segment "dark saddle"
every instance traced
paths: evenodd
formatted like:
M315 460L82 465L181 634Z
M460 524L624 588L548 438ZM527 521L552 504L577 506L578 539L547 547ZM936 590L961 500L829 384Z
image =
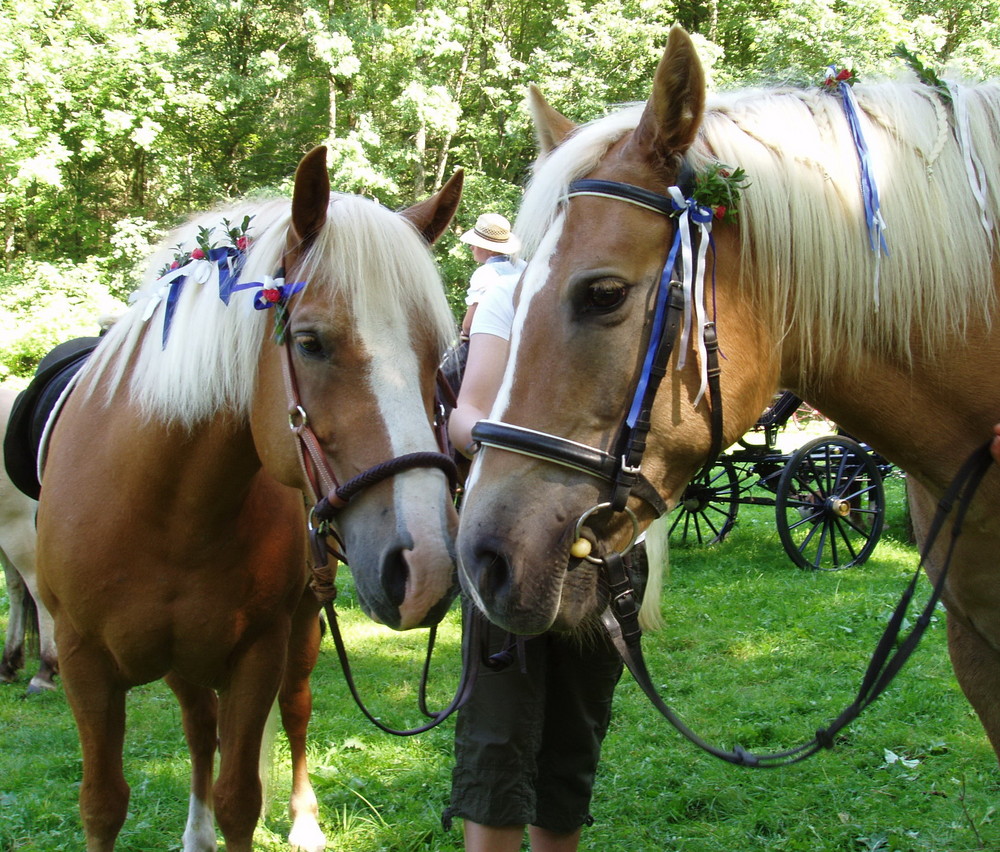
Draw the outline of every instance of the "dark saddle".
M16 398L8 423L4 439L4 461L8 476L18 489L33 499L39 499L40 489L37 473L37 466L40 444L47 421L63 391L85 362L99 342L100 337L83 337L59 344L42 359L30 384Z

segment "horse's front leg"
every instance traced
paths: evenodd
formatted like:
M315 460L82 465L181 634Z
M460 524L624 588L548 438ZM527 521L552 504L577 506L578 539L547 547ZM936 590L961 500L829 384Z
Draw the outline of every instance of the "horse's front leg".
M227 688L219 693L219 732L220 764L213 797L217 823L225 839L227 852L251 852L253 835L262 808L262 785L260 775L260 753L266 722L277 695L283 673L287 646L287 633L276 629L262 636L236 662Z
M104 651L90 646L80 639L68 624L68 618L57 624L57 640L64 653L62 672L64 690L75 718L81 747L83 771L79 799L80 811L85 833L87 852L111 852L126 817L130 791L123 772L123 749L126 717L125 704L127 688L118 681L113 662Z
M191 787L188 818L183 837L183 852L212 852L217 848L212 797L212 785L215 755L218 743L218 700L212 689L196 686L175 675L168 675L165 679L177 698L182 710L182 721L191 761Z
M319 852L326 848L326 840L318 821L318 803L309 779L306 755L306 743L307 729L312 709L312 697L309 679L317 661L320 642L319 605L312 591L306 590L295 616L289 644L286 670L279 696L282 724L289 742L292 765L292 789L289 807L292 825L289 835L290 846L305 852Z

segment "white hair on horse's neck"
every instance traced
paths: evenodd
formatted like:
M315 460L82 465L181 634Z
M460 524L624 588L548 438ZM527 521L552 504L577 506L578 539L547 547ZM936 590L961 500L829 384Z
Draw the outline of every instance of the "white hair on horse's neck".
M696 171L713 161L745 169L750 186L744 191L738 219L743 249L740 273L765 318L774 328L794 330L805 349L798 354L802 371L820 371L859 362L863 348L906 362L916 328L926 353L940 352L951 336L963 334L968 323L986 321L996 299L992 271L997 234L988 237L980 223L980 209L970 189L964 156L948 127L942 134L942 109L931 89L921 84L881 83L855 87L885 220L889 255L880 258L876 307L876 257L869 244L859 181L858 156L839 97L814 89L755 89L710 96L698 138L685 157ZM537 163L514 228L525 242L524 254L529 258L556 216L570 182L591 172L611 145L636 126L644 106L639 103L582 126ZM994 223L1000 223L1000 86L986 84L966 88L973 145L987 177L987 207ZM837 359L814 357L837 350Z
M237 225L248 215L253 216L249 231L252 240L240 282L263 282L266 276L274 276L282 259L291 217L291 203L283 199L235 205L199 215L169 235L151 260L142 285L130 310L112 327L81 376L93 390L102 378L108 400L122 382L127 382L133 399L147 416L191 426L223 410L242 418L249 412L262 345L274 345L262 339L268 314L251 306L258 287L233 293L227 307L213 288L186 281L178 299L165 348L162 344L164 306L159 272L179 251L193 250L199 227L214 228L213 240L224 245L224 218ZM377 327L405 338L411 317L420 315L420 334L437 336L441 351L454 336L454 324L434 261L413 225L369 199L335 193L329 206L327 222L306 254L297 278L345 295L354 315L343 319L363 328ZM153 305L156 309L147 320L143 316Z
M942 138L936 95L922 84L884 83L854 87L884 215L889 255L880 258L876 308L875 255L869 244L859 185L858 157L839 98L813 90L765 90L738 92L712 100L689 160L694 168L715 160L745 168L752 185L744 193L739 215L745 275L766 318L778 328L795 325L809 330L799 338L810 346L800 353L801 369L816 371L860 362L863 348L906 362L917 328L926 354L939 351L970 322L986 321L996 298L992 274L996 234L988 237L979 221L980 209L969 187L963 155L951 132ZM973 146L990 178L988 207L996 224L1000 197L1000 89L995 84L969 88ZM840 352L839 358L822 360L817 353Z

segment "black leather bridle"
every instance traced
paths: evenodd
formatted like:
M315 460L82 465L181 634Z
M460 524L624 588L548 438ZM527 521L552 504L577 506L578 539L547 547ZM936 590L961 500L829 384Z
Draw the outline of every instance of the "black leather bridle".
M738 745L730 751L708 743L686 726L678 714L663 701L651 678L641 650L641 630L638 623L639 601L626 568L627 553L636 539L620 551L585 557L601 565L608 584L610 602L600 618L627 668L652 704L684 737L708 753L732 764L757 768L772 768L795 763L833 745L837 734L882 694L917 646L940 599L964 517L981 480L993 462L988 443L971 454L940 501L921 554L921 560L874 651L856 697L831 724L817 731L811 740L796 747L774 754L754 754ZM594 448L553 435L492 420L482 421L473 428L473 438L484 445L530 456L583 472L609 484L609 500L594 507L577 520L577 529L596 510L605 508L630 514L636 531L638 524L626 503L631 495L646 500L660 516L666 511L665 502L640 471L653 401L674 347L686 305L675 275L673 250L661 276L657 307L652 314L649 346L629 415L620 428L614 452ZM925 561L950 512L957 506L947 553L931 595L909 633L903 636L907 613ZM586 194L616 198L671 216L679 210L674 197L661 196L639 187L609 181L581 180L570 184L568 196ZM707 476L722 446L722 404L719 384L718 345L713 322L705 325L709 398L711 403L711 444L708 459L697 476ZM692 239L699 238L692 227Z
M680 228L689 228L693 245L703 237L700 229L684 220L678 223L678 231L661 275L653 309L647 319L650 333L629 411L621 425L612 452L592 447L558 436L494 420L482 420L473 427L472 437L478 444L530 456L582 472L608 483L608 499L593 508L627 513L635 521L634 512L627 506L630 495L644 500L659 517L668 510L667 503L640 470L651 422L651 412L656 395L679 336L686 310L694 310L693 305L687 305L678 275L681 271ZM674 199L630 184L599 180L579 180L570 184L567 196L594 195L618 199L670 217L684 210ZM705 323L704 337L711 434L709 453L702 471L709 470L722 448L723 431L718 342L714 322ZM698 253L693 251L687 263L694 263ZM701 208L701 216L712 214L706 208ZM593 562L603 561L596 557L587 557Z

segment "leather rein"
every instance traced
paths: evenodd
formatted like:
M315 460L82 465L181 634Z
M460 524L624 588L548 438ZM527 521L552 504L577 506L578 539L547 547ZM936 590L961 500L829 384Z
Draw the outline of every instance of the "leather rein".
M395 729L385 724L369 711L357 690L342 634L333 604L336 596L335 567L328 569L329 556L346 565L343 542L334 522L338 512L349 504L352 499L369 487L408 470L424 467L439 469L446 475L453 496L458 486L458 472L453 457L445 452L448 447L441 395L446 393L447 382L439 375L436 380L435 433L441 452L417 452L400 455L376 464L341 484L330 467L301 400L292 357L291 335L285 334L280 346L283 381L288 402L289 427L295 436L299 460L313 495L314 502L308 513L308 530L314 559L312 587L324 609L349 691L362 713L381 730L399 736L409 736L429 730L445 720L468 699L476 673L476 661L473 657L481 630L481 618L471 618L468 629L474 641L467 642L463 651L462 673L454 698L442 711L428 710L426 702L426 687L438 626L431 626L418 696L419 710L431 721L410 729Z
M489 419L474 426L473 437L482 445L530 456L591 475L609 484L609 499L588 510L576 523L577 536L588 516L601 509L627 513L633 522L633 539L620 551L583 557L604 566L611 601L600 617L627 668L652 704L684 737L704 751L734 765L767 769L796 763L834 744L835 736L881 694L912 653L926 629L941 596L964 517L981 480L992 463L988 442L970 455L940 501L921 554L920 562L874 651L855 700L827 727L819 729L811 740L795 748L773 754L755 754L737 745L730 751L712 745L693 732L661 697L654 685L642 654L639 603L624 563L638 533L638 522L626 503L631 495L646 501L659 516L667 511L666 503L640 471L653 402L676 342L686 305L677 276L676 247L685 224L681 222L661 277L656 304L648 321L650 339L630 409L620 429L613 453L546 433ZM665 197L633 185L607 181L579 180L570 184L567 196L596 195L614 198L670 216L678 214L677 192ZM948 551L930 597L908 635L901 637L906 615L926 559L950 512L957 506ZM711 435L708 459L695 478L707 476L722 447L722 402L719 380L718 345L714 323L705 323L705 332ZM700 238L699 231L690 225L692 242Z

